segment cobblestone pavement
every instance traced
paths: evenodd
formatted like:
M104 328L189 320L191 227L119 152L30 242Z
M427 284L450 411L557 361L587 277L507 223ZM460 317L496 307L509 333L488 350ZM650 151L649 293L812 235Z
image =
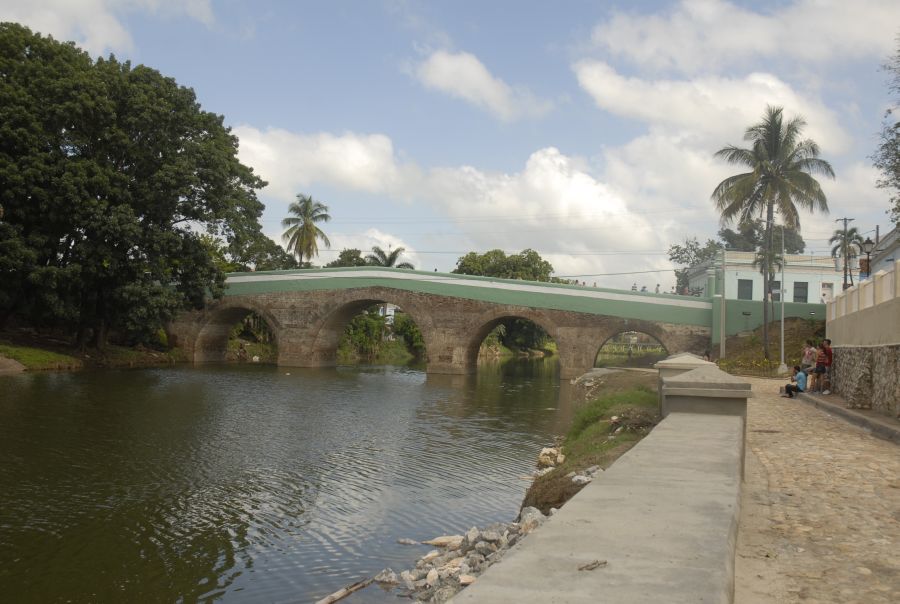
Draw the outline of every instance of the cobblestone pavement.
M750 379L754 394L748 405L747 460L735 572L735 601L739 604L752 604L773 602L894 604L900 602L900 446L874 437L864 431L807 404L778 396L778 388L785 380Z

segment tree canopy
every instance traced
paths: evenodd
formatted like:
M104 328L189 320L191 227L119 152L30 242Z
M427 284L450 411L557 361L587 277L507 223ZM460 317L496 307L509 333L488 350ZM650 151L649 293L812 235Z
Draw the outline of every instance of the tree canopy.
M819 147L813 140L800 138L806 122L799 116L785 121L782 108L768 106L760 122L751 126L745 131L744 140L750 143L749 149L728 145L715 153L716 157L748 170L725 179L716 186L711 196L724 224L735 222L745 223L757 217L764 218L764 250L767 255L762 266L772 266L774 220L777 213L785 227L800 230L798 207L811 212L828 212L827 199L814 175L818 174L833 178L834 173L830 164L819 157ZM769 358L768 323L768 306L764 304L764 357ZM764 291L767 300L771 294L771 278L765 280Z
M372 253L367 255L365 259L367 265L373 266L390 267L404 269L414 269L414 266L408 262L397 262L400 256L405 252L405 248L399 247L385 252L380 246L373 246Z
M366 266L367 264L366 260L362 257L360 250L354 248L348 249L344 248L339 254L337 259L325 265L326 268L341 267L353 267Z
M683 267L674 271L676 275L676 290L680 293L689 286L688 272L689 268L714 259L717 252L721 250L721 244L713 239L709 239L702 245L696 237L684 238L683 244L674 244L669 247L668 254L669 260L675 264Z
M517 254L506 255L502 250L496 249L481 254L470 252L457 260L456 268L451 272L460 274L477 275L511 279L518 279L536 281L550 281L553 268L551 264L545 260L535 251L531 249L527 249Z
M724 227L718 231L718 236L727 249L736 251L755 252L765 244L765 223L760 219L753 219L737 224L737 231ZM783 226L785 254L801 254L805 249L805 242L800 234L795 228ZM780 254L781 246L781 236L782 228L778 227L775 237L775 248Z
M0 204L3 208L0 230L0 322L14 314L36 324L74 326L82 337L91 329L102 345L109 327L136 336L156 328L184 306L201 306L208 293L220 294L224 279L200 235L207 232L238 250L259 234L262 206L254 191L266 184L237 159L238 142L218 115L202 110L193 91L143 65L133 66L112 56L94 61L71 43L61 43L11 22L0 24Z
M319 239L326 247L330 247L330 241L322 229L317 224L321 222L327 222L331 219L326 205L305 194L297 194L295 202L291 203L288 209L289 216L282 220L282 227L286 229L283 235L283 239L287 244L287 251L298 256L300 264L303 264L305 256L307 262L318 255L318 243Z
M889 89L895 96L885 114L880 137L881 141L872 159L875 166L881 173L881 177L878 182L878 186L891 192L890 202L891 206L890 212L892 221L900 226L900 122L897 118L898 104L900 104L900 36L898 36L898 49L885 66L885 70L890 74Z

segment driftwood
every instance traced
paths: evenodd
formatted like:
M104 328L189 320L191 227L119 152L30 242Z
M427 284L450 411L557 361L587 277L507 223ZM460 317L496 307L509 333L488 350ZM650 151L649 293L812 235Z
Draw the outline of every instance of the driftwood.
M374 580L374 578L369 578L359 581L341 589L322 599L317 601L316 604L332 604L371 584Z

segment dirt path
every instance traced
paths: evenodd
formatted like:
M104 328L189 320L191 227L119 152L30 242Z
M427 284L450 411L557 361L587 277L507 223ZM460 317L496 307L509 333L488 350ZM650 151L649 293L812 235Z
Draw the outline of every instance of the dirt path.
M736 604L761 604L781 602L868 604L900 602L900 446L872 436L805 403L779 397L777 393L781 380L751 379L754 395L748 406L747 462L735 572Z

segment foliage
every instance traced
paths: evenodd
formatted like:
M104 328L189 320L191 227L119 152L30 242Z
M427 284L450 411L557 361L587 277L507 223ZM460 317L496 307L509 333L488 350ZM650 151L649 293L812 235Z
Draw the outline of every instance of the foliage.
M689 268L714 259L721 248L721 244L711 239L707 239L706 243L702 245L696 237L684 238L683 244L674 244L669 247L668 254L669 260L675 264L685 267L674 270L677 280L676 291L680 293L689 286L688 273Z
M399 268L402 269L414 269L413 265L407 262L397 263L397 261L405 250L402 246L390 251L386 252L378 246L372 247L372 254L368 254L365 259L367 265L374 266Z
M900 226L900 123L897 119L896 114L900 100L900 37L898 37L898 49L883 69L890 73L889 91L897 95L893 100L892 105L886 110L880 136L881 142L872 158L874 166L880 170L881 178L878 182L878 186L891 191L891 207L890 212L892 221Z
M575 440L589 427L604 419L608 419L613 409L629 406L647 407L652 408L658 406L658 394L645 386L639 386L631 390L599 398L590 402L575 413L567 437L567 444Z
M814 175L819 174L834 178L834 173L829 163L819 157L819 146L810 139L801 139L802 128L807 124L802 118L796 117L785 122L782 108L769 106L760 123L751 126L745 131L744 140L751 143L750 149L729 145L716 152L715 156L749 171L730 176L717 185L711 195L725 225L734 221L742 223L759 216L765 218L764 251L770 257L773 252L773 226L776 212L786 227L800 230L798 207L810 211L828 212L827 199ZM764 303L764 355L769 359L768 322L768 306ZM766 279L764 300L770 299L771 279Z
M377 311L380 306L376 305L357 315L350 321L343 334L340 346L351 349L357 356L371 360L377 356L383 345L383 336L386 330L386 319Z
M367 264L366 260L361 255L361 251L358 249L343 249L340 253L337 259L325 265L326 268L341 267L353 267L366 266Z
M843 259L843 279L844 287L847 287L849 274L849 285L853 286L853 278L852 271L850 267L851 258L856 256L858 251L862 249L863 239L861 235L856 227L849 227L845 233L844 229L836 229L833 234L829 239L829 244L834 244L831 250L831 255L835 258L839 257Z
M761 219L752 219L737 224L737 231L724 227L718 231L718 235L728 250L749 252L756 251L764 244L765 225ZM805 241L796 229L785 226L778 230L775 246L777 250L781 248L781 233L783 233L785 253L790 254L802 253L805 249Z
M310 196L302 194L297 194L295 202L291 203L288 209L289 216L282 220L282 227L286 229L282 236L287 245L287 251L297 256L301 264L304 262L304 256L308 262L318 254L318 243L320 239L326 247L330 247L330 242L325 233L316 224L329 221L328 207Z
M237 159L238 141L224 125L222 117L202 110L193 91L145 66L120 62L113 56L92 61L88 54L10 22L0 26L0 204L5 209L0 227L3 250L0 272L0 323L14 313L31 324L65 326L77 332L81 343L92 330L98 345L103 345L110 328L127 334L132 341L150 338L157 327L186 306L200 307L208 295L220 295L224 279L199 234L205 231L235 246L259 233L262 207L254 192L265 184Z
M400 312L395 312L392 328L394 335L402 339L410 353L417 358L422 358L425 353L425 343L421 332L416 324L407 314Z
M470 252L457 260L456 268L451 272L459 274L476 275L501 278L548 282L553 271L552 265L543 259L536 251L529 249L524 250L518 254L507 255L502 250L496 249L481 254Z

